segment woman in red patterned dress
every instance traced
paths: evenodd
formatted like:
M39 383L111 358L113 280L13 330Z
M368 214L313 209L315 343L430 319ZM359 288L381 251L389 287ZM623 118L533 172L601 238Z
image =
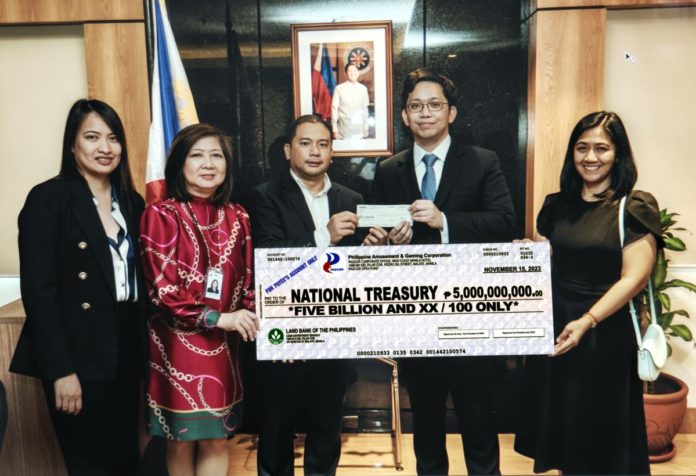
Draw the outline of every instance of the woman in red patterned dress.
M258 320L253 312L254 302L252 271L253 258L248 215L242 207L230 202L232 187L231 163L232 151L230 140L218 129L206 124L196 124L183 129L174 139L166 166L165 175L170 198L147 208L142 218L141 239L145 279L155 311L149 320L149 381L147 393L149 433L153 435L167 438L167 465L170 476L227 474L228 452L226 441L238 428L241 414L242 386L238 353L239 340L254 340L258 329Z

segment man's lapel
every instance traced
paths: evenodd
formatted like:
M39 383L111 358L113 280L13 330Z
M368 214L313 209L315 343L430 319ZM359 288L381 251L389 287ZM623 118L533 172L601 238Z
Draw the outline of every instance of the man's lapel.
M421 197L419 187L417 182L413 160L413 147L411 147L408 152L397 158L397 175L404 191L407 197Z
M302 192L288 171L285 179L281 183L283 195L288 201L300 217L307 230L311 231L315 229L315 226L310 212Z
M436 206L441 207L447 196L455 184L461 183L459 179L466 160L457 144L453 141L449 148L436 194L434 202Z

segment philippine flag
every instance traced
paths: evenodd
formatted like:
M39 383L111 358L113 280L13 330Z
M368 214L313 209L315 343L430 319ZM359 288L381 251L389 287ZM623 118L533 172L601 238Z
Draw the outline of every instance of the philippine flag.
M312 72L312 91L313 107L314 113L322 116L325 120L329 120L331 115L331 102L333 93L336 85L336 81L329 57L328 50L320 43L318 49Z
M164 0L151 0L153 16L154 54L151 96L152 122L150 127L146 175L146 199L149 204L167 198L164 174L167 154L173 138L182 128L199 122L190 88L168 19Z

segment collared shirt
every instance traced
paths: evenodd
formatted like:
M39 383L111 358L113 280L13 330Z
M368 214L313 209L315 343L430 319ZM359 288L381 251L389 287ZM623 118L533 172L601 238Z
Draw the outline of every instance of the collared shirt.
M449 134L433 151L429 152L424 149L414 142L413 151L414 166L419 190L422 190L422 183L426 170L426 166L423 160L424 156L429 153L434 155L438 158L433 164L433 168L435 175L435 181L436 191L439 187L445 162L452 141L450 135ZM449 243L448 221L445 214L443 212L443 228L441 231L441 242L445 244Z
M305 183L291 169L290 173L292 177L298 185L302 193L311 215L315 226L314 236L316 247L328 247L330 244L330 235L327 226L330 219L330 214L328 198L328 192L331 187L331 182L327 174L324 175L324 185L321 191L315 195L311 192Z
M128 232L126 221L121 211L117 200L112 188L111 215L120 227L115 240L108 236L107 237L113 265L116 289L116 297L118 302L124 302L129 301L134 302L138 300L137 285L137 279L135 269L135 261L136 257L131 235ZM98 201L96 197L93 197L94 204L98 207Z

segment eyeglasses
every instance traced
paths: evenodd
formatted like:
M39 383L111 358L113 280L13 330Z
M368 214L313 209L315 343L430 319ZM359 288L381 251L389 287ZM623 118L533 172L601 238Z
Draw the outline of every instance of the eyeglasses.
M440 111L443 107L448 104L447 102L434 101L427 103L413 102L407 104L407 111L411 113L420 113L424 107L427 107L429 111L434 112Z

